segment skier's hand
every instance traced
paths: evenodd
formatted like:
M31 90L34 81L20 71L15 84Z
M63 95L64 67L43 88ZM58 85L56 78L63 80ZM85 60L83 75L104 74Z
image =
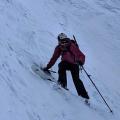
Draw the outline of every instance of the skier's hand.
M48 68L46 67L44 67L43 70L44 72L50 75L51 74Z
M83 66L83 63L80 61L78 62L80 66Z
M49 71L47 67L45 67L44 66L43 71L48 72Z

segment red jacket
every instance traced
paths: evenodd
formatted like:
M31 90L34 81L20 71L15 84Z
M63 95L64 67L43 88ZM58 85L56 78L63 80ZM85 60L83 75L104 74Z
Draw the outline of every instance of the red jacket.
M61 54L61 60L64 61L65 61L72 64L77 64L78 61L80 61L83 65L85 61L85 56L80 50L74 43L70 42L70 46L69 50L63 53L63 52L60 47L60 45L57 45L55 49L52 57L47 65L47 69L51 68L55 63L56 61L60 56Z

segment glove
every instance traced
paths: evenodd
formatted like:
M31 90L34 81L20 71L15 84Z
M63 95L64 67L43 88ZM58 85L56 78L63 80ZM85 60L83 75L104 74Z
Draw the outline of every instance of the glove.
M45 73L50 74L51 74L47 67L44 67L43 70Z
M83 66L83 63L80 61L78 62L80 66Z
M43 71L48 72L49 71L47 67L45 67L44 66Z

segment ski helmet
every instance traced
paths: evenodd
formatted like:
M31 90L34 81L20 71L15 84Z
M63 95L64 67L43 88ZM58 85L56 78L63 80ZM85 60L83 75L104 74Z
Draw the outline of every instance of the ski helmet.
M60 33L58 36L58 40L60 41L67 38L67 35L64 33Z

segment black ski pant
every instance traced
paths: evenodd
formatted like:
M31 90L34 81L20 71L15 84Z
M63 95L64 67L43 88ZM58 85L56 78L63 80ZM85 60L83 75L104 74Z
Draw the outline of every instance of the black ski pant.
M59 76L58 77L58 82L62 87L66 88L67 86L67 80L66 71L69 70L70 71L72 76L73 82L77 91L78 95L83 97L89 99L88 93L87 92L83 84L83 83L79 78L79 65L75 64L71 64L67 62L63 61L59 63L58 68L59 68L58 71Z

